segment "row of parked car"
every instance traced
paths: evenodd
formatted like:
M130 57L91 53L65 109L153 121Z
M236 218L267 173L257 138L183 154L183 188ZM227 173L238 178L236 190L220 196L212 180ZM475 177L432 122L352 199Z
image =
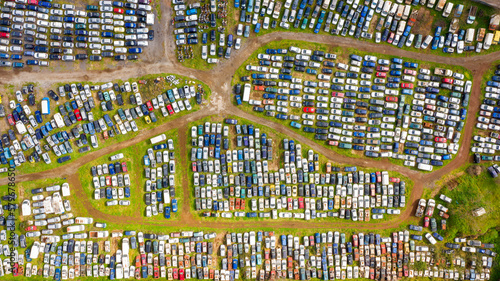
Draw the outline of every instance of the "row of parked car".
M176 160L174 150L174 143L172 139L168 139L167 141L155 144L152 148L148 148L146 153L143 158L145 183L145 194L144 198L146 206L145 213L146 217L156 216L163 213L163 215L166 219L170 219L172 213L176 213L178 209L177 199L175 197L175 184Z
M400 214L399 207L405 207L406 184L397 177L390 177L388 172L365 173L353 167L346 168L347 174L342 174L339 167L332 167L332 163L324 163L326 172L321 174L319 155L312 150L303 153L301 145L292 140L284 139L282 148L284 152L276 172L270 171L268 166L273 166L272 159L262 158L260 151L261 144L269 144L266 133L260 134L260 129L250 125L235 125L236 140L231 140L232 126L224 126L207 122L204 129L202 125L192 127L193 145L212 148L212 143L216 147L205 152L196 153L201 149L192 149L192 167L196 210L203 211L203 216L244 217L302 218L307 220L326 216L357 220L370 220L370 208L374 208L372 219L381 219L385 213L392 214ZM229 143L237 145L235 150L229 150ZM198 155L200 160L194 162Z
M491 161L500 162L500 95L500 65L497 65L494 73L486 83L484 91L484 96L477 119L476 126L478 134L473 137L473 143L470 150L474 153L474 162L479 163L482 161ZM490 172L492 175L496 172L494 168L489 168Z
M435 1L414 1L408 0L404 1L380 0L351 1L337 0L327 1L287 0L283 2L279 1L259 0L234 0L234 8L241 8L240 15L240 23L249 24L245 28L245 37L249 37L251 24L255 33L259 33L261 29L266 29L279 27L285 29L310 29L315 33L324 32L340 36L352 36L357 39L361 38L375 41L377 43L386 42L400 48L407 47L426 49L431 45L431 49L441 49L446 53L473 51L479 52L483 49L489 49L492 43L494 33L490 33L485 36L485 29L478 29L477 46L465 46L474 42L475 29L459 29L460 19L464 9L464 4L455 5L445 0ZM438 26L435 34L416 34L411 32L414 25L421 25L425 19L419 15L420 10L419 5L432 9L435 5L438 12L443 11L443 16L447 18L453 13L453 17L447 34L441 35L442 26ZM467 24L474 24L477 7L471 5ZM377 19L376 23L372 24L373 17ZM482 37L478 36L481 31Z
M446 259L434 255L434 246L428 246L412 239L409 231L398 231L387 237L374 233L347 233L335 231L297 235L267 231L231 232L220 233L222 243L214 243L217 233L185 231L166 234L145 233L133 231L113 232L103 231L91 231L97 240L76 239L72 233L63 235L62 245L58 245L61 240L36 241L25 251L27 262L24 273L27 277L42 275L46 277L53 277L57 280L83 276L107 277L111 279L160 277L176 280L193 279L227 280L243 278L263 280L277 278L301 280L316 278L325 280L361 278L371 279L433 277L446 279L481 280L488 280L493 261L485 252L493 248L494 244L487 244L477 240L468 240L464 238L455 238L455 243L445 243L450 250ZM468 249L482 249L481 255L467 258L459 257L453 250L461 246ZM118 247L111 250L110 239L118 239ZM417 262L424 263L427 267L416 269ZM43 259L43 267L38 268L37 258ZM131 255L133 249L140 253L134 259ZM18 264L14 274L19 274L18 268L25 264ZM105 224L96 223L96 226L105 227ZM449 269L452 263L456 268Z
M71 62L77 60L101 61L103 57L110 57L116 60L136 60L144 47L148 46L148 41L154 40L154 31L150 28L154 23L154 16L149 0L115 1L100 1L98 5L87 5L85 10L77 9L75 5L54 3L43 1L8 1L4 2L0 16L0 66L19 68L26 66L49 66L49 61L63 60Z
M247 83L243 88L238 83L235 89L237 105L247 101L256 112L263 112L268 116L283 120L291 120L290 126L314 135L315 139L340 148L361 151L368 157L390 157L403 160L404 165L430 171L435 166L441 166L457 152L466 114L472 82L465 80L465 74L441 68L430 69L419 68L419 64L398 58L384 59L369 55L361 56L353 54L349 56L349 63L335 62L338 58L335 54L309 50L292 46L287 49L267 49L265 53L256 55L260 66L249 64L244 67L252 74L240 77L243 82L251 81L253 86ZM304 78L298 78L300 71L311 75Z

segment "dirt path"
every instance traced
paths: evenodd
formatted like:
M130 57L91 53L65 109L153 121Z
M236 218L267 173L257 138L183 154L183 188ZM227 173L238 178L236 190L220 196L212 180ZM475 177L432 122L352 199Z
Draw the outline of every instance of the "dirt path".
M276 40L297 39L297 34L290 32L278 32L247 40L242 47L230 60L226 60L210 71L203 71L186 68L177 62L174 52L166 52L173 49L171 26L168 20L161 20L166 30L166 45L163 56L158 58L155 63L140 62L126 67L119 67L103 71L76 71L68 73L40 73L0 71L1 83L13 84L29 81L57 82L66 81L81 81L106 82L117 78L126 79L152 73L171 72L201 80L209 85L212 90L211 104L203 107L198 111L148 130L136 137L113 146L92 152L64 166L47 171L17 176L18 182L66 176L79 203L87 206L88 214L98 220L132 223L144 225L157 225L158 223L141 221L141 213L128 217L105 214L92 207L78 179L78 168L91 160L144 141L156 135L174 128L179 129L179 143L186 143L187 124L209 115L236 115L280 132L310 147L335 162L363 167L377 167L383 170L396 171L414 180L414 187L407 204L405 212L391 220L373 224L361 222L310 222L300 221L274 222L272 220L232 222L221 220L216 223L208 222L194 216L190 211L192 196L187 175L181 178L184 200L181 217L178 223L179 227L202 227L223 228L246 227L303 228L333 228L381 229L394 228L410 218L425 187L469 161L469 154L475 117L480 105L482 75L490 68L492 62L500 59L500 52L491 53L486 55L459 58L428 55L403 50L390 46L364 42L349 38L309 34L301 34L300 40L321 43L348 48L355 48L362 51L400 56L445 64L465 66L473 73L473 88L470 100L467 125L462 133L463 140L457 156L443 168L433 173L424 174L405 167L393 164L386 159L380 160L351 158L337 153L295 132L290 128L243 111L232 104L230 82L232 76L242 63L259 47ZM181 146L181 160L188 169L187 146ZM6 184L7 177L0 180L0 185ZM173 223L165 220L165 225Z

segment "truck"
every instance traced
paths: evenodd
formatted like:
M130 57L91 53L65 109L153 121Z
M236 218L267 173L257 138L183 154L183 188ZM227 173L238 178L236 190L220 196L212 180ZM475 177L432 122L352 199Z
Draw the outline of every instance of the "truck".
M484 41L483 48L483 49L488 50L490 47L492 43L494 35L492 34L494 33L488 33L488 35L487 33Z
M245 102L248 102L250 97L250 95L251 85L247 83L244 85L243 98L242 100Z
M166 136L165 134L161 134L161 135L156 136L150 139L151 143L154 144L158 143L162 141L166 140Z
M466 34L465 43L469 44L470 42L471 44L474 39L475 29L473 28L468 28Z
M110 161L115 161L123 158L124 157L123 153L119 153L110 157Z
M443 10L447 1L448 0L439 0L435 8L436 10L440 12L441 11Z
M469 10L468 16L467 19L467 24L473 24L476 18L477 8L476 6L471 6Z
M326 10L330 5L330 0L324 0L322 4L322 8Z
M448 203L451 203L452 201L452 199L443 194L440 194L439 198L444 201Z
M107 231L90 231L89 233L89 237L92 238L105 238L109 236L109 232Z
M50 114L50 102L48 97L43 97L41 103L41 113L44 115L46 115Z
M486 29L484 28L480 28L478 31L476 39L476 41L481 42L483 41L486 31Z
M450 2L448 2L445 7L443 13L442 12L443 17L447 18L451 13L453 8L454 4Z
M494 38L492 44L497 45L500 41L500 31L495 31L494 36Z
M453 73L453 71L448 69L440 68L435 68L434 73L435 75L444 76L451 76Z
M425 213L426 216L431 217L432 217L434 211L435 205L435 200L433 199L429 199L428 202L427 207Z
M387 171L382 171L382 185L385 186L389 185L389 175Z
M426 206L426 200L424 199L420 199L416 210L415 216L418 217L422 217L423 214Z

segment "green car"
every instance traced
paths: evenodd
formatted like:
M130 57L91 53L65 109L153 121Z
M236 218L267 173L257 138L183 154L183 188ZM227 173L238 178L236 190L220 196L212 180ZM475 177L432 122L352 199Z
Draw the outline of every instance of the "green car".
M92 11L97 11L98 9L99 8L95 5L88 5L87 4L86 9Z
M308 23L308 19L306 18L305 17L302 23L301 28L302 29L306 29L307 23Z
M339 148L348 149L352 149L352 144L348 143L340 143L339 146Z

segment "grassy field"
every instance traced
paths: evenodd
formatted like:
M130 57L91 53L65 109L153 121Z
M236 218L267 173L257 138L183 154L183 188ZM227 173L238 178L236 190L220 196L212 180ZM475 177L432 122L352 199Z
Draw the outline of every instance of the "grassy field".
M257 54L264 53L267 48L287 48L290 46L296 46L303 49L318 50L335 54L338 56L335 62L339 62L347 64L350 62L349 55L354 54L362 56L369 54L380 58L389 59L397 57L395 56L363 52L350 48L346 49L338 47L329 46L322 44L309 42L290 40L284 40L277 42L272 42L256 50L238 69L233 77L231 85L235 85L241 82L241 77L252 74L244 68L249 64L258 65L258 61ZM403 57L404 61L415 62L419 64L419 68L433 69L437 67L441 67L465 74L465 80L472 80L472 75L469 70L459 66L444 65L432 62L422 61ZM292 129L298 133L313 140L314 134L304 132L302 129L296 129L290 126L290 120L283 120L268 116L262 113L256 113L250 105L245 104L239 107L245 111L273 121L279 123ZM363 152L349 149L343 149L336 146L330 146L324 141L315 141L324 146L334 150L338 153L345 156L356 158L363 157ZM312 80L316 81L316 76L311 74L296 72L292 72L294 78L300 78L304 80ZM302 113L302 108L298 108L288 107L289 110L288 115L294 114L300 116ZM261 100L261 94L264 92L257 92L252 90L250 97L252 99ZM391 162L399 165L403 165L403 160L388 158ZM413 96L406 96L405 104L412 104ZM404 147L400 146L399 154L403 152ZM442 167L435 166L433 172ZM376 160L382 160L385 158L373 158ZM236 100L232 98L234 104L236 105ZM371 127L380 127L378 124ZM376 78L373 74L372 81ZM453 154L452 159L456 156Z
M186 85L194 86L201 85L205 93L203 97L204 101L202 105L198 105L193 98L191 101L192 111L184 111L164 117L159 109L154 111L158 121L156 123L146 124L145 118L134 119L139 129L136 133L132 131L125 134L115 135L115 137L104 140L102 134L98 134L99 149L113 145L135 137L145 130L171 121L198 110L205 104L207 104L210 98L211 92L208 86L202 82L188 77L175 75L179 82L177 85L167 82L164 77L171 74L150 74L142 77L126 80L131 83L141 80L147 81L146 84L138 84L140 92L144 102L153 98L165 92L169 89ZM42 163L34 163L26 162L17 168L19 174L25 174L49 170L66 164L74 161L84 155L78 152L78 148L73 142L72 147L75 152L67 154L71 156L71 160L62 164L57 163L57 158L53 152L49 153L52 163L47 165L41 160ZM115 103L114 110L103 112L98 102L97 95L93 93L94 98L97 107L93 110L94 120L97 120L106 114L111 117L118 113L118 108ZM124 104L121 108L123 109L137 107L129 104L129 94L123 94ZM51 113L59 112L58 106L65 103L59 100L59 105L51 101ZM67 126L59 129L54 129L50 134L68 130ZM58 87L66 83L54 84L50 89L57 91ZM126 81L116 80L111 82L121 84ZM82 82L82 84L94 85L91 82ZM5 174L0 174L0 177L5 177ZM41 145L47 143L45 139ZM91 151L95 149L91 148Z
M247 120L234 116L224 116L224 118L230 118L237 119L239 124L251 124L260 129L260 134L266 133L268 139L273 139L273 161L268 161L270 172L274 172L284 167L284 160L283 139L293 140L285 135L272 130L266 127L253 124ZM260 218L234 217L229 219L215 218L207 218L201 217L202 213L209 210L195 211L195 204L193 178L193 173L190 168L188 175L191 193L192 198L190 204L193 214L202 220L215 221L219 220L238 221L258 221L271 220L271 218ZM332 167L338 167L343 168L348 166L327 158L323 155L319 154L319 165L320 169L317 173L326 173L326 162L332 163ZM219 116L209 116L191 123L188 126L187 139L190 139L190 132L189 128L193 126L204 125L205 122L219 122L223 123L224 119ZM390 177L398 177L406 183L406 194L408 199L412 191L414 182L410 179L398 173L390 171ZM229 125L229 150L236 149L236 133L234 125ZM372 220L362 223L376 224L382 221L388 221L398 216L385 215L382 220ZM300 143L302 147L302 153L301 157L307 159L307 153L311 148L304 144ZM328 217L315 219L314 221L344 221L341 219ZM247 198L245 210L234 210L239 211L251 212L250 202L251 198ZM371 173L381 170L374 168L362 169L364 173ZM290 221L290 219L279 219L273 221L281 222ZM411 204L406 204L405 208L401 208L402 213ZM303 212L299 210L289 211L296 213ZM299 144L296 139L294 143ZM254 196L253 198L261 198ZM269 211L267 208L265 211Z

